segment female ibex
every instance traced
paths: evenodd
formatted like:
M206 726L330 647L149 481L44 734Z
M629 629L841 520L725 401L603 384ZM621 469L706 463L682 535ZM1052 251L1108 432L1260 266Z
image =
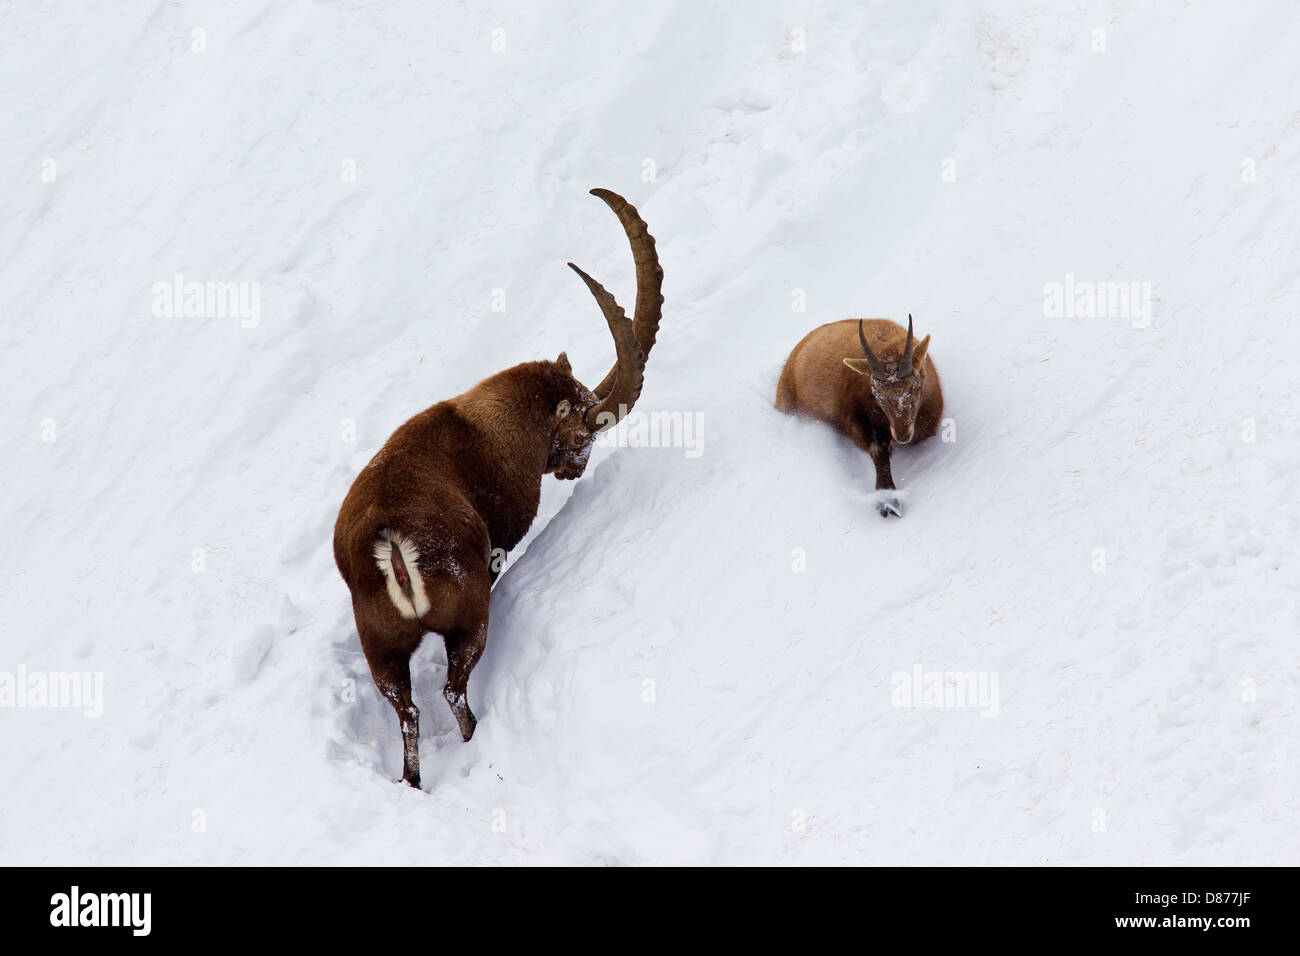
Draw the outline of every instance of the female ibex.
M635 259L637 289L634 319L628 319L611 294L574 264L568 263L589 287L604 315L616 346L616 365L593 392L576 380L564 352L554 361L526 362L492 376L459 396L432 406L399 428L355 480L342 505L333 534L336 563L351 592L359 639L377 686L396 710L404 742L404 781L419 788L418 711L411 698L410 658L428 631L443 635L448 660L444 694L467 742L477 724L467 700L467 681L486 644L490 588L500 570L499 558L523 539L537 513L543 474L574 480L584 473L595 433L618 422L639 398L646 358L655 342L662 305L662 276L653 238L634 207L610 190L592 189L620 218Z
M844 320L817 327L798 343L787 360L778 384L775 403L777 410L801 413L836 427L870 455L875 467L877 491L886 491L877 501L881 516L901 516L901 501L887 492L895 490L891 469L892 443L909 444L935 435L942 416L943 401L939 377L928 354L929 335L919 342L914 341L911 315L907 329L888 319ZM865 358L856 357L859 347Z

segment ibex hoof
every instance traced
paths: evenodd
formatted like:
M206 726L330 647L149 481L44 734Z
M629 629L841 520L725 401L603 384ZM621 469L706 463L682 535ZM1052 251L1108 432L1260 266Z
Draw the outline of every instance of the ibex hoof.
M477 721L472 713L468 713L463 717L457 715L461 733L464 741L467 742L471 739L476 728Z
M464 696L451 693L444 692L444 696L447 700L457 721L464 741L468 742L472 738L477 722Z
M871 502L881 516L885 518L892 517L901 517L903 513L903 503L902 496L894 489L883 489L875 492L871 497Z

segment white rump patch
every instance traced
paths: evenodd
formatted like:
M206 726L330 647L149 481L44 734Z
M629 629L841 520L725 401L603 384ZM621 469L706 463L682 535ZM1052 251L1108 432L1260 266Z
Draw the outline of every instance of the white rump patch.
M419 553L413 542L399 531L384 529L374 545L374 554L378 567L385 574L388 595L403 618L416 619L424 616L431 607L418 566ZM393 547L398 548L409 575L413 600L409 599L399 584L393 567L392 552Z

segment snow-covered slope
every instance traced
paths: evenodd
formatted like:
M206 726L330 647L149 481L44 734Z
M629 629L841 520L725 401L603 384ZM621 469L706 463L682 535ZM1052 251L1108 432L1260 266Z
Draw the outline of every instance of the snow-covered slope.
M0 672L102 674L102 717L76 709L0 708L0 861L8 863L590 862L1283 863L1299 851L1296 350L1300 345L1300 23L1288 4L975 3L703 4L289 4L9 5L1 13L0 380L4 381ZM350 479L405 417L505 366L567 350L580 377L597 380L613 359L600 314L563 262L574 259L632 303L632 261L616 221L586 190L599 184L626 194L651 224L665 269L665 314L639 410L699 415L699 448L602 448L576 486L547 480L542 516L494 591L489 647L469 686L480 728L464 745L439 695L443 650L432 637L416 658L425 793L401 786L397 721L370 682L328 540ZM903 520L883 522L867 504L871 462L824 427L778 415L770 404L782 360L807 329L838 317L910 313L932 338L954 438L898 452L894 470L909 499ZM258 312L230 318L161 315L155 285L185 279L245 283ZM1151 298L1122 317L1052 314L1051 283L1136 282ZM915 672L974 674L994 696L981 707L900 706Z

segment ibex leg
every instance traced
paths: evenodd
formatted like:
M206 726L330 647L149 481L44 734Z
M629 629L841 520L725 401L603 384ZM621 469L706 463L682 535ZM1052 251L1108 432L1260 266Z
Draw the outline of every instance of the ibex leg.
M484 649L487 632L487 622L485 618L480 624L464 629L450 630L444 634L448 661L447 676L443 694L457 720L464 740L470 741L476 726L476 719L468 703L467 694L468 680Z
M873 462L876 474L876 482L875 487L878 492L887 492L896 490L892 474L891 464L892 446L888 431L875 429L869 423L853 429L851 436L856 444L866 452ZM897 496L885 494L879 496L878 510L882 517L901 516L902 510L901 502Z
M404 744L403 781L416 788L420 788L419 749L419 712L412 699L409 655L398 652L373 651L367 647L363 636L363 644L376 686L392 705L398 717Z

